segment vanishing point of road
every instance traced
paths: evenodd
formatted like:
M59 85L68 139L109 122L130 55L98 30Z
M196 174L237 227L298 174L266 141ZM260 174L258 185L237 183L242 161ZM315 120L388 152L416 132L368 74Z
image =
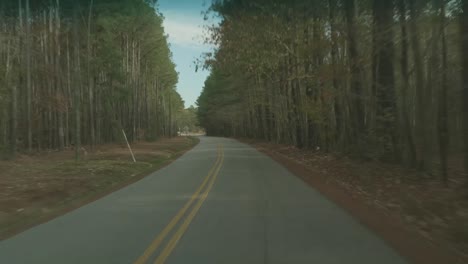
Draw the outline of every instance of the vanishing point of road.
M273 160L249 146L231 139L203 137L198 145L170 165L137 182L96 201L55 219L0 242L0 264L94 264L168 263L173 264L259 264L264 263L281 264L349 264L397 264L406 262L383 241L338 207Z

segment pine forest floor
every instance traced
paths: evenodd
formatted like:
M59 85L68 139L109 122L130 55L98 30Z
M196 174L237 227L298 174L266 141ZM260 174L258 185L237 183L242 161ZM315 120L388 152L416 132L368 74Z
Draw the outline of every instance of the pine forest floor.
M284 145L247 140L241 140L255 147L282 164L299 177L334 202L345 209L363 224L373 230L404 256L416 263L468 263L468 187L466 183L466 176L459 170L451 170L449 187L445 187L436 176L430 176L397 166L373 161L359 161L344 157L311 150L304 150Z
M154 142L139 142L132 145L137 162L133 163L129 152L125 144L117 144L101 145L83 155L82 161L74 162L74 150L43 152L32 155L20 155L14 161L0 161L0 240L7 238L17 233L70 211L95 200L136 181L172 162L199 142L199 138L189 137L178 137L169 139L161 139Z

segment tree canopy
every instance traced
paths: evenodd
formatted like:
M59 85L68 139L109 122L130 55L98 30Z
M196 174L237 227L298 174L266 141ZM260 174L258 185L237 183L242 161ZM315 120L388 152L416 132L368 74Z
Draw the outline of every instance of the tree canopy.
M81 143L91 145L120 140L121 128L126 131L130 140L153 139L158 137L175 135L177 130L175 119L177 111L183 108L183 102L176 90L178 77L163 25L163 17L157 9L156 1L144 0L58 0L48 1L13 0L0 2L0 89L0 144L12 155L18 150L53 148L61 149L73 145L77 146Z
M218 47L213 55L207 54L204 66L212 70L198 101L200 123L210 135L256 138L303 147L343 153L366 158L395 162L423 170L441 170L442 179L446 182L447 159L452 155L459 155L463 151L468 155L468 147L463 150L461 142L468 142L466 130L462 130L462 123L468 124L466 108L468 100L466 94L461 98L460 90L466 91L466 78L461 73L463 55L468 48L465 41L460 52L460 37L465 40L468 35L458 21L466 15L466 1L424 0L318 0L314 1L216 0L209 9L222 19L218 27L212 27L210 41Z

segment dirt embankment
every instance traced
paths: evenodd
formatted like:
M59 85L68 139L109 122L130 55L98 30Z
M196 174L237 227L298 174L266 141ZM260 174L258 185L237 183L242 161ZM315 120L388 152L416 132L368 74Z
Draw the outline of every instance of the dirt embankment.
M309 150L302 150L289 146L244 140L244 142L254 146L288 168L292 172L340 206L345 209L363 224L371 229L385 240L401 254L414 263L429 264L443 264L468 263L468 200L465 176L460 173L452 172L449 187L445 187L437 177L432 177L396 166L374 162L365 162Z
M162 139L155 142L140 142L132 145L137 162L133 163L126 145L120 145L114 144L97 146L93 151L83 149L83 160L79 162L74 162L74 151L70 150L38 153L34 155L20 156L15 161L0 161L0 240L8 237L37 224L44 222L99 198L138 180L168 164L198 143L198 139L189 137L177 137L169 139Z

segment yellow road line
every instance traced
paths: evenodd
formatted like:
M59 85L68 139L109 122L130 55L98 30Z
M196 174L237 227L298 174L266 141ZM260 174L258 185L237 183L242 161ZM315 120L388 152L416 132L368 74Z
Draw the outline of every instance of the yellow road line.
M199 200L185 220L170 240L159 256L155 260L154 264L163 264L172 252L181 238L184 234L206 199L215 182L224 160L224 152L222 152L221 157L221 161L218 165L216 171L211 179L209 184L205 192L204 192Z
M208 182L216 168L221 161L221 150L218 145L217 159L214 165L210 170L208 174L204 179L202 183L196 191L191 197L190 199L178 213L173 217L169 223L153 241L140 257L133 264L144 264L158 248L160 246L164 239L171 231L174 227L180 220L193 203L198 197L205 186Z

